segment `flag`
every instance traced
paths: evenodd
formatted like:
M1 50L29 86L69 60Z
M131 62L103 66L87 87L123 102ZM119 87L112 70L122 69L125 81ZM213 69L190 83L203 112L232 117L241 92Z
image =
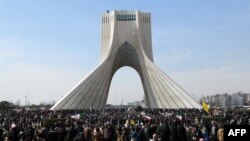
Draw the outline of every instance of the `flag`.
M149 120L153 119L149 116L145 116L147 115L143 116L148 120Z
M124 124L131 125L129 124L134 125L135 125L135 121L133 119L129 119L125 121L127 122Z
M82 120L85 116L86 118L86 114L87 113L84 112L80 113L80 117Z
M202 106L204 110L208 113L209 113L209 105L205 102L203 100Z
M71 118L76 119L80 119L80 114L75 114L77 115L72 115Z

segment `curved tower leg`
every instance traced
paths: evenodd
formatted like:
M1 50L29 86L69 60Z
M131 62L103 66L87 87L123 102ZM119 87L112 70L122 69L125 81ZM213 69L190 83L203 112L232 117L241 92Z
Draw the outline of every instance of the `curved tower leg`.
M146 60L145 62L147 70L146 68L143 73L143 77L147 79L142 82L145 88L145 85L149 85L146 88L149 93L148 94L149 99L148 97L149 102L148 107L155 108L201 108L200 104L199 104L183 89L168 76L159 68L152 62L150 60Z
M111 79L111 68L110 63L106 62L104 62L95 69L84 79L74 88L66 95L51 108L51 109L55 110L62 109L89 109L87 108L101 109L105 106L108 92L109 90Z

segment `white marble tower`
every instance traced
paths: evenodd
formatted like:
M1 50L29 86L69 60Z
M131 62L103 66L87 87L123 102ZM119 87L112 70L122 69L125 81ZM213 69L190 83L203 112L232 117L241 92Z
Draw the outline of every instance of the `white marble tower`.
M102 14L102 37L101 56L99 65L88 75L67 94L51 108L52 110L67 109L87 109L91 107L97 109L103 109L106 105L111 81L114 74L118 69L124 66L129 66L135 69L140 76L145 94L147 107L152 108L201 108L201 105L199 104L183 89L161 70L153 63L152 43L151 32L151 18L150 13L144 13L137 10L135 11L123 11L125 10L108 12Z

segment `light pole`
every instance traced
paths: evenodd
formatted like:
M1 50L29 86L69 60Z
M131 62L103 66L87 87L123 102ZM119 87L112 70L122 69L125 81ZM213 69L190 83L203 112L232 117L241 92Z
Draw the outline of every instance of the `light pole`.
M27 105L28 99L28 95L25 95L25 108Z

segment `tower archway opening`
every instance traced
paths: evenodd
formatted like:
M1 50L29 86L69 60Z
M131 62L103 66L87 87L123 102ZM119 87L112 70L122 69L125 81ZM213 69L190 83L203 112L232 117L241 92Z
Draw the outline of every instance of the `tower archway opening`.
M128 66L123 66L125 67L122 67L116 71L112 79L109 91L107 102L107 104L116 105L126 105L129 103L137 102L138 101L142 101L145 96L144 92L143 87L139 73L133 68Z

